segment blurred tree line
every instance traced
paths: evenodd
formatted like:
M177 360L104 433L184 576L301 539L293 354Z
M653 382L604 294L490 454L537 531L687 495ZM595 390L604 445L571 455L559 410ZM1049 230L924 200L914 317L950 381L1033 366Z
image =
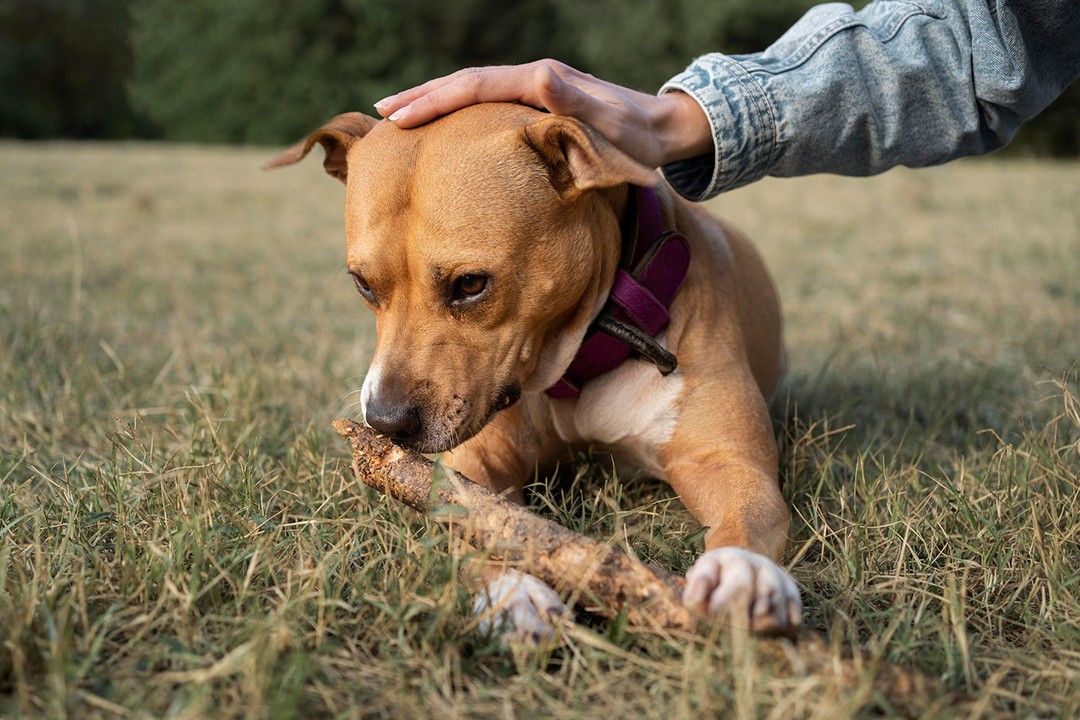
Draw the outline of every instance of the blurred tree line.
M760 51L781 35L815 0L551 0L456 0L442 3L419 0L0 0L0 136L96 138L153 137L202 142L283 143L297 139L327 118L346 109L370 110L372 102L390 93L464 66L521 62L553 56L609 80L652 92L699 54L711 51L734 53ZM1041 116L1023 129L1014 146L1043 154L1080 156L1080 85L1075 84Z

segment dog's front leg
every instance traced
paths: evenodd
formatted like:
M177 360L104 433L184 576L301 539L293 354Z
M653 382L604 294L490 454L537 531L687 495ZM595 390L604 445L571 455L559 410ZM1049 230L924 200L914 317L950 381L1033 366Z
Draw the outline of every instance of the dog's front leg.
M535 576L490 561L465 563L463 574L474 595L473 612L478 617L482 633L499 632L505 645L513 641L533 643L552 638L560 618L572 618L572 613L553 589ZM544 445L542 435L528 427L521 406L503 412L478 435L445 455L446 463L474 481L501 493L514 502L523 503L523 487L538 463L545 464L545 457L555 452L556 444ZM461 556L473 549L460 540L455 549Z
M711 383L686 394L675 430L660 454L666 477L694 517L710 528L705 540L706 551L688 572L683 602L703 615L758 631L788 631L801 621L801 602L798 589L791 577L778 564L785 550L790 515L778 485L778 454L765 402L748 372L736 367Z

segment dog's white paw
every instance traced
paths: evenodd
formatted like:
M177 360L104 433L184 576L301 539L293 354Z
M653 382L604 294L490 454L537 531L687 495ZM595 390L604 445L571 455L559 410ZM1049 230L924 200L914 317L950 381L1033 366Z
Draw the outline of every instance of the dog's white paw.
M554 590L541 580L531 575L509 570L490 582L478 593L473 603L473 612L479 619L480 631L486 633L499 632L504 643L519 642L534 644L553 638L558 624L573 621L573 614Z
M796 584L786 572L770 559L751 551L736 547L722 547L705 552L688 571L683 596L683 603L695 612L738 626L764 632L782 632L795 628L801 622L801 598Z

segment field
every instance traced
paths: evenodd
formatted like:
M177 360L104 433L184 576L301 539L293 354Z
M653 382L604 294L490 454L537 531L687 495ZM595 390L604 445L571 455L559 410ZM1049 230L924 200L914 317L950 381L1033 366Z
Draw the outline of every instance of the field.
M560 718L841 718L897 714L870 682L843 685L835 673L778 665L739 633L718 631L694 639L633 632L618 622L583 621L559 647L507 652L477 633L443 530L358 484L349 474L347 449L328 425L334 417L357 414L357 393L373 344L372 322L344 272L340 185L324 176L317 161L267 175L257 169L269 151L156 145L0 144L0 716L63 718L513 717ZM773 269L785 307L789 373L774 409L784 486L793 510L788 565L803 591L807 624L826 633L834 656L888 661L921 670L940 684L921 701L932 717L1077 717L1080 706L1080 164L981 160L869 179L770 180L719 198L711 207L751 233ZM616 474L599 458L584 454L555 479L542 478L533 499L538 510L681 573L700 551L701 533L663 483Z

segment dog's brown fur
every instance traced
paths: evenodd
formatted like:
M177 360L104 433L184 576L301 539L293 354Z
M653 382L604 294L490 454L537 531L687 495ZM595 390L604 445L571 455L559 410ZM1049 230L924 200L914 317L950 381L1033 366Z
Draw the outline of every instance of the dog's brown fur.
M673 305L663 342L679 358L679 370L665 378L644 361L633 360L587 386L579 399L554 400L541 392L560 377L610 290L620 255L620 225L627 207L628 184L658 184L657 174L630 159L581 123L515 105L491 104L467 108L411 131L355 113L340 116L274 161L273 166L298 162L317 142L326 149L326 171L347 183L345 209L349 270L358 277L377 318L378 342L364 394L365 409L402 432L401 442L424 452L447 452L449 463L475 480L516 497L535 469L564 460L569 443L603 444L668 481L708 532L706 549L740 547L777 562L785 549L788 512L778 486L777 449L766 405L783 372L780 311L774 287L757 253L743 236L658 183L665 225L687 236L694 256L687 279ZM754 569L725 595L723 605L744 602L754 627L786 627L799 621L790 596L764 581L769 569ZM719 562L707 592L713 593L738 575L728 553ZM464 276L487 278L481 294L465 298L454 289Z

